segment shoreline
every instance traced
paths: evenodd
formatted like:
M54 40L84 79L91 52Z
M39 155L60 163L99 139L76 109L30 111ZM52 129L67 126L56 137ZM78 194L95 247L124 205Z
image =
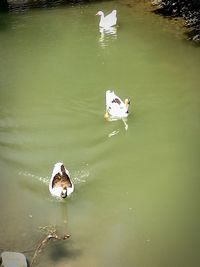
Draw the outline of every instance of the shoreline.
M151 12L166 20L170 26L173 27L174 31L183 38L188 41L192 41L196 45L200 46L200 0L192 0L189 2L186 0L179 1L177 0L141 0L143 1L137 0L120 0L120 2L126 5L131 8L136 7L143 9L146 12Z

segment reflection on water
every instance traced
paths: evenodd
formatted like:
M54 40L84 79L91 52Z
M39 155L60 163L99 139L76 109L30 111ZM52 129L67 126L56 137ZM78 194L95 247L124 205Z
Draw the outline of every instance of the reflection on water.
M99 30L100 34L99 43L102 48L104 48L108 46L110 42L111 42L117 39L117 28L116 26L112 26L114 27L104 28L100 27Z
M128 124L127 121L129 121L125 118L123 119L122 120L124 124L125 129L127 132L128 128Z
M64 224L67 224L68 223L68 219L67 206L65 202L63 201L60 206L61 212L61 217ZM67 227L64 226L66 230L66 233L68 231Z
M128 119L126 118L119 119L113 118L109 118L106 120L110 122L120 121L124 124L124 128L127 132L128 128ZM116 135L121 131L118 129L116 130L115 130L108 134L108 137L111 137Z
M117 135L119 133L119 129L118 129L116 130L115 130L110 133L109 133L108 137L111 137Z

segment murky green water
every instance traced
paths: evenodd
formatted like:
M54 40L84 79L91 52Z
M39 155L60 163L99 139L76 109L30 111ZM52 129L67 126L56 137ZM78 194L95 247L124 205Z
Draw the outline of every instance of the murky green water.
M0 219L0 249L22 251L34 248L43 237L43 232L38 230L40 226L55 225L60 235L71 233L70 240L50 243L38 257L35 266L42 267L90 267L157 267L198 266L200 262L199 253L199 170L199 154L200 50L189 43L178 38L165 26L165 22L152 15L112 2L105 2L90 5L29 11L23 14L0 15L0 87L1 93L0 104L0 141L1 149L0 158L1 176L0 199L1 206ZM56 200L51 197L48 190L48 183L54 163L61 160L69 170L75 185L75 191L72 197L62 202ZM106 122L103 118L105 102L105 93L106 89L115 89L119 97L131 97L131 110L127 132L122 121ZM94 16L99 9L109 12L113 7L118 10L119 26L112 34L100 33L98 29L98 18ZM25 254L30 258L34 253Z

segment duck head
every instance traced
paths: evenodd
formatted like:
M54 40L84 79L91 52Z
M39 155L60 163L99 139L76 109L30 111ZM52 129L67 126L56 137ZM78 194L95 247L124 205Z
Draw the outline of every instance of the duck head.
M99 16L104 16L104 13L102 11L99 11L95 14Z
M128 98L127 97L124 101L125 105L127 108L128 110L130 103L130 99Z
M63 188L63 190L61 192L61 196L62 198L66 198L67 196L67 188Z
M104 118L107 119L109 118L109 113L106 111L104 115Z

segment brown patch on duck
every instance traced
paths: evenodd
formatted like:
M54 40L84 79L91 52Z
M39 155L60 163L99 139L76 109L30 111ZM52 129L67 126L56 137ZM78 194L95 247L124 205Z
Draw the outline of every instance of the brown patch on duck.
M61 188L65 189L69 187L72 187L72 184L69 177L66 172L65 169L64 165L61 165L61 170L62 174L58 173L54 176L52 184L52 187L63 187Z
M112 100L112 103L116 103L120 105L121 103L121 101L117 98L116 98Z

